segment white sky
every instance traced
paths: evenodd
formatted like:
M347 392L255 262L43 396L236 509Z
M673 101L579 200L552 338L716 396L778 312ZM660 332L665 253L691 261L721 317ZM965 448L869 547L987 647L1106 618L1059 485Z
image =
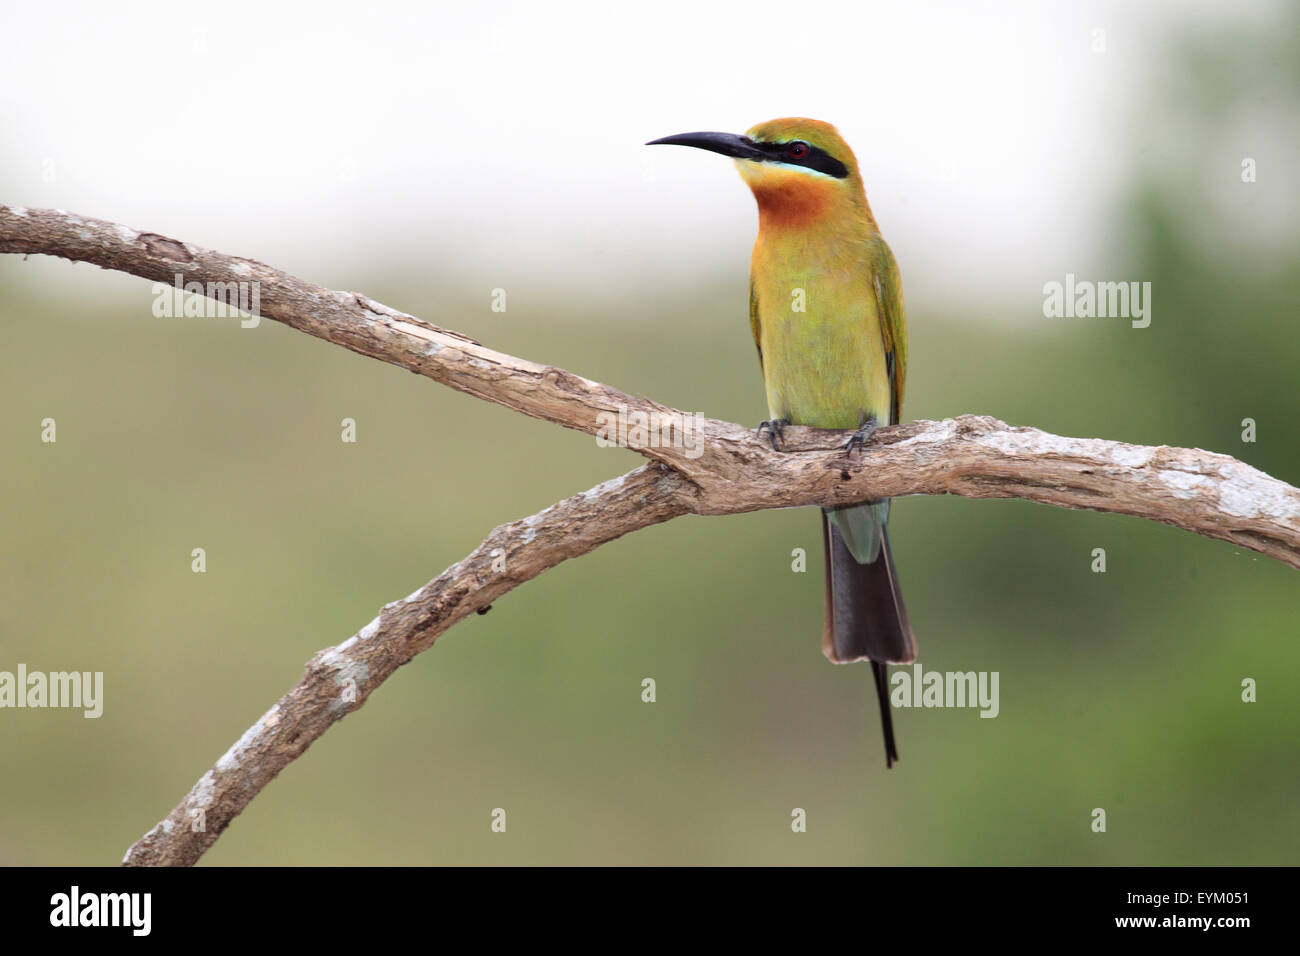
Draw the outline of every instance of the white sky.
M1055 277L1093 252L1123 153L1115 144L1145 93L1145 64L1159 54L1170 20L1267 14L1267 4L1099 3L732 2L539 4L277 3L66 2L6 4L0 14L0 202L71 209L268 261L331 286L374 269L393 251L462 267L469 281L520 270L564 284L634 273L655 284L696 279L722 268L745 269L755 223L752 201L727 160L701 151L640 145L650 138L697 129L742 130L777 115L807 115L834 122L856 149L874 210L905 271L935 271L955 286L1003 280L1014 270ZM1092 29L1107 30L1107 52L1092 53Z

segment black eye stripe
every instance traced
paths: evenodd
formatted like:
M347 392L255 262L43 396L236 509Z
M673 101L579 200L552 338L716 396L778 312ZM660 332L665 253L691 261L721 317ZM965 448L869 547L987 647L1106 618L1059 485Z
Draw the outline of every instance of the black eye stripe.
M804 157L796 158L790 155L789 148L793 141L772 143L754 143L756 147L766 154L770 161L802 166L821 172L836 178L847 178L848 170L844 164L816 146L807 143L808 151Z

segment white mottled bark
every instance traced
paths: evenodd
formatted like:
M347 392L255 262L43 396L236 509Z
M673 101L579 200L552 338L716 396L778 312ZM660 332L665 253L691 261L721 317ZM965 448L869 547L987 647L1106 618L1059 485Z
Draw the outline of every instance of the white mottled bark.
M789 427L779 454L744 426L691 416L560 369L498 353L462 335L389 308L356 293L330 291L249 259L228 256L177 240L59 211L0 206L0 252L53 254L171 284L176 273L202 283L257 282L262 316L530 416L596 435L605 413L692 424L686 442L635 448L651 462L529 517L496 528L476 550L408 597L385 606L373 621L344 643L317 653L302 680L238 740L165 819L130 848L123 862L135 865L192 865L268 782L340 718L358 708L385 679L457 622L550 567L634 530L685 514L729 514L784 506L841 504L877 497L929 494L1021 498L1061 507L1114 512L1161 522L1258 551L1300 569L1300 491L1228 456L1193 449L1137 446L1099 439L1066 438L984 417L964 416L940 422L920 421L881 429L864 454L847 457L838 449L848 434ZM493 571L493 551L506 554L505 572Z

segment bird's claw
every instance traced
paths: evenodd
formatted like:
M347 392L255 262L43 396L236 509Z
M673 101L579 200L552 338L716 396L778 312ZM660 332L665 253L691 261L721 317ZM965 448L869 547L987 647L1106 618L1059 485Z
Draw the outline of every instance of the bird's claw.
M783 430L785 426L790 424L789 420L783 419L775 419L761 422L757 429L757 434L760 438L764 431L768 431L770 440L773 450L779 450L778 442L783 442Z
M848 438L842 447L847 455L851 455L854 449L858 449L859 455L878 429L878 422L874 416L869 416L865 422Z

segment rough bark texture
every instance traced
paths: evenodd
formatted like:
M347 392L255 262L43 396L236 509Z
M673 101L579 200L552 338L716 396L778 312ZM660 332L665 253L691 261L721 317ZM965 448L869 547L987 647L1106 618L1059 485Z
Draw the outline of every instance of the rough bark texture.
M628 532L687 513L678 495L686 482L663 465L650 464L558 503L535 515L496 528L476 550L411 595L385 605L371 622L342 644L321 651L312 658L301 681L253 725L199 781L167 817L130 848L122 862L132 865L192 865L249 803L282 769L299 756L335 722L361 706L372 692L398 668L429 647L448 628L477 611L485 609L501 595L568 558L580 555Z
M881 429L865 453L847 456L839 449L848 433L788 427L780 454L747 427L691 416L560 369L512 357L359 295L325 289L252 260L224 255L167 237L62 212L0 206L0 252L51 254L171 284L176 274L201 283L258 282L260 315L531 416L596 436L611 416L675 426L678 442L627 443L653 462L522 520L500 526L470 555L403 600L393 602L354 637L313 657L302 680L236 742L163 821L128 850L124 863L139 865L192 865L270 780L343 716L355 709L397 668L428 647L450 626L551 567L631 531L685 514L730 514L777 507L842 504L877 497L934 494L1025 499L1067 508L1107 511L1155 520L1257 551L1300 569L1300 491L1228 456L1192 449L1138 446L1099 439L1066 438L973 415L939 422L919 421Z

